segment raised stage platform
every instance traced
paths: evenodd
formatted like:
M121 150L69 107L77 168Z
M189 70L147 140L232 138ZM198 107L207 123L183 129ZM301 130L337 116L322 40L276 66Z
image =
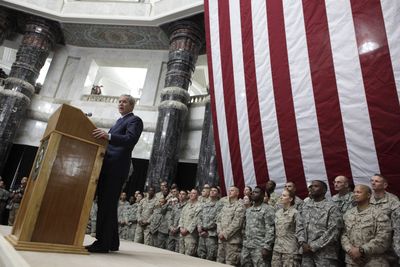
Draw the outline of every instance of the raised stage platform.
M91 254L87 255L56 253L39 252L23 251L18 251L3 237L11 233L11 227L0 225L0 267L82 267L117 267L126 266L149 267L157 266L168 267L181 267L226 266L226 265L212 262L152 247L128 241L121 241L120 251L106 254ZM95 240L91 236L85 235L84 245L90 244Z

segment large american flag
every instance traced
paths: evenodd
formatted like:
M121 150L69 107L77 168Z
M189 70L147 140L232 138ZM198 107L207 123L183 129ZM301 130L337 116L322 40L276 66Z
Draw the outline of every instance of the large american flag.
M279 190L287 180L295 182L301 196L307 195L307 184L314 179L326 181L333 193L333 180L338 175L346 175L356 183L369 184L370 177L375 173L380 173L389 178L389 191L400 194L400 0L285 0L205 0L205 14L211 100L219 173L223 190L234 184L242 188L246 185L265 185L268 180L274 180Z

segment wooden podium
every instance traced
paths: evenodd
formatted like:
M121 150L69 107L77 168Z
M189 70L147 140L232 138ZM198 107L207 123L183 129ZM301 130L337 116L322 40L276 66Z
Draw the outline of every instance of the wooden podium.
M83 246L83 241L101 167L106 147L108 141L92 138L92 132L96 127L84 114L81 110L64 104L50 117L33 165L25 192L11 234L5 238L18 250L27 250L86 254L87 250Z

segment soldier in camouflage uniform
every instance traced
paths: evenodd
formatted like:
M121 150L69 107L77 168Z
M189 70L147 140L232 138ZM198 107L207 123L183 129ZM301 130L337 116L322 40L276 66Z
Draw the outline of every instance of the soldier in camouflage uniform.
M325 195L327 191L327 185L323 181L315 180L311 184L310 192L311 196L310 200L304 203L298 223L297 237L303 251L302 262L302 266L322 267L331 266L338 266L338 258L339 238L343 223L342 219L342 215L339 209L336 205L326 199Z
M290 191L285 189L282 193L281 198L281 202L282 208L277 211L275 215L275 227L276 231L275 236L275 242L273 252L272 261L271 263L272 267L299 267L301 264L301 260L300 247L296 235L296 230L299 218L300 213L296 210L295 205L295 195L294 191Z
M209 198L209 202L202 203L201 207L201 211L199 215L198 229L199 235L199 242L198 249L197 253L200 258L209 260L216 261L218 246L217 230L217 226L216 221L217 221L217 217L222 207L218 201L219 192L217 187L211 187Z
M127 208L131 205L127 204L122 204L118 209L118 222L119 238L122 239L126 240L127 239L128 229L127 209Z
M274 238L275 227L274 223L275 215L275 209L263 202L265 193L260 187L256 186L252 192L253 206L248 208L246 211L245 224L245 231L242 250L241 253L241 262L242 266L255 266L260 267L267 266L271 266L270 262L271 260Z
M393 235L393 244L392 242L393 249L397 256L399 260L399 265L400 263L400 207L397 208L397 209L392 212L392 216L391 221L392 219Z
M182 211L179 222L180 236L180 253L191 256L195 256L197 251L198 235L197 226L198 218L200 211L200 206L197 200L198 198L198 192L196 189L192 189L190 193L189 201L185 206Z
M125 214L127 222L127 229L126 240L134 241L135 232L137 227L137 216L138 206L141 199L141 198L136 199L133 195L129 200L130 204L127 207L125 211L126 212Z
M181 190L179 194L179 203L176 203L176 200L173 200L170 206L171 210L171 214L170 216L168 226L169 224L169 234L167 248L168 250L176 252L179 252L180 235L179 228L179 222L181 214L181 213L183 209L187 203L187 194L185 190Z
M391 217L391 213L398 207L400 206L399 200L397 196L386 191L386 190L388 186L388 182L386 178L380 174L375 174L371 179L371 187L373 191L373 194L370 200L370 203L379 209L384 211L389 218Z
M245 210L244 206L240 203L238 199L239 193L239 189L233 185L229 190L229 198L222 208L220 214L217 219L217 227L218 239L219 245L218 246L217 261L223 263L234 265L238 265L240 261L240 254L242 239L242 228L245 214Z
M162 198L159 199L159 202L156 206L150 220L150 224L149 229L152 235L153 241L153 245L156 247L165 249L166 247L168 236L168 222L165 216L167 212L168 205L166 199L162 197Z
M153 187L149 187L148 192L148 196L141 201L139 205L137 214L138 218L138 222L135 234L135 242L139 243L143 243L146 245L152 245L152 237L150 233L149 227L150 223L150 218L153 213L157 200L155 197L155 191Z
M294 194L295 194L295 200L294 208L299 211L301 210L303 204L303 200L299 197L296 194L296 190L297 190L296 186L294 182L287 182L284 187L285 189Z
M344 218L345 227L341 239L342 246L346 253L346 266L364 266L371 267L375 266L388 267L390 266L384 254L386 250L390 247L391 239L391 222L386 214L369 203L371 195L371 189L365 185L356 185L354 191L354 196L357 206L345 213Z
M334 195L331 199L337 206L343 214L348 210L355 206L355 204L353 200L353 194L349 186L349 182L347 177L345 176L340 175L335 178L334 183L334 187L338 194Z
M160 184L160 191L156 193L155 198L156 196L157 200L158 202L161 198L165 198L167 201L170 197L169 193L169 189L168 182L166 181L162 181Z

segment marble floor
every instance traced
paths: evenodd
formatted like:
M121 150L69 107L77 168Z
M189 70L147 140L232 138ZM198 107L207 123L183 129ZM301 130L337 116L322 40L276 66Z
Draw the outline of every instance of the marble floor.
M149 267L157 266L168 267L173 267L222 266L228 266L187 256L148 246L127 241L121 241L120 251L106 254L98 254L82 255L74 254L54 253L23 251L17 251L3 238L11 232L11 227L0 225L0 267L54 267L115 267L126 266ZM94 239L86 234L84 244L85 245L92 243Z

